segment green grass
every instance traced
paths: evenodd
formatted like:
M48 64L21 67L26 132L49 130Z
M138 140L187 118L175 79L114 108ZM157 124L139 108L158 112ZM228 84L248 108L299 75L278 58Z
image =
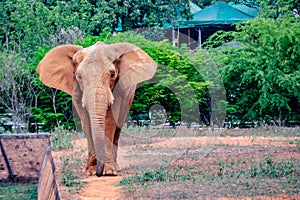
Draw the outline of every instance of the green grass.
M134 176L123 178L118 185L121 186L125 185L129 185L135 182L136 183L138 183L142 185L145 185L150 182L161 182L166 181L170 182L180 180L185 180L190 179L191 175L189 174L179 174L178 171L174 171L172 172L162 166L159 166L157 169L153 170L145 169L147 170L144 169L143 168L141 173L136 172Z
M36 200L37 198L37 185L35 184L10 184L0 183L0 199L3 200Z

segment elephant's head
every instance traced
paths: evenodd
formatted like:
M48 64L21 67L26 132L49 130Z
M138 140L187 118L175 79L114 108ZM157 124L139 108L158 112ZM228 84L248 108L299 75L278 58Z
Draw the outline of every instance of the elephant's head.
M151 78L155 73L157 66L155 62L142 50L137 46L127 43L121 43L108 45L100 42L89 47L85 48L75 45L64 45L56 47L49 51L39 64L37 70L41 81L47 86L62 90L71 95L73 100L81 102L82 106L88 113L90 120L90 124L95 150L97 161L96 175L102 175L105 159L105 116L108 108L111 106L114 119L118 126L121 127L126 118L129 107L129 102L134 93L137 83Z

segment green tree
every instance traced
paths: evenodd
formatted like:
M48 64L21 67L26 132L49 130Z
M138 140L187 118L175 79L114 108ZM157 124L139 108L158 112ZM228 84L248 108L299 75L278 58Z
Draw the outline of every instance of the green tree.
M184 1L104 1L82 0L60 1L7 0L0 2L0 40L2 41L1 52L3 52L0 57L6 65L1 64L1 85L3 86L1 92L1 111L6 112L13 113L16 123L20 121L21 113L26 113L26 119L21 119L27 121L30 117L30 121L35 123L29 123L31 131L37 129L38 122L45 124L45 128L48 130L58 125L66 124L70 119L70 109L65 109L70 107L70 98L55 90L47 88L39 83L35 70L40 60L49 49L60 44L73 43L78 39L82 38L87 35L99 35L100 32L105 32L107 26L110 31L118 25L121 18L124 30L145 26L152 26L176 20L180 17L188 14L188 4ZM7 85L9 82L7 77L13 78L14 87ZM107 36L111 37L110 33L106 35L102 34L100 40L105 40ZM19 92L15 96L13 101L11 94L15 91ZM21 88L29 88L26 90Z
M232 41L242 45L238 48L216 48L213 53L222 73L228 96L229 105L228 109L229 117L236 118L246 121L253 120L267 121L271 119L276 119L280 125L283 120L288 121L291 115L295 113L299 115L300 95L299 88L300 84L300 48L299 50L300 42L300 19L290 16L282 16L276 19L268 18L257 18L247 24L238 26L238 31L231 33Z
M3 44L2 48L11 49L19 48L23 55L34 52L36 47L43 45L55 46L64 43L74 43L77 39L86 35L98 35L107 27L114 31L121 23L123 31L143 27L162 26L166 23L172 24L181 19L190 17L188 1L174 1L176 0L166 1L162 0L158 1L151 1L147 0L139 1L130 0L126 1L120 0L110 1L104 0L100 1L84 0L60 1L7 0L0 2L0 7L1 11L0 16L0 38Z
M99 22L96 32L99 34L101 30L105 27L109 27L115 30L121 24L123 31L125 31L137 28L145 27L162 26L166 23L173 24L180 19L187 18L191 17L189 10L189 6L188 1L184 1L182 0L178 1L172 0L167 1L163 0L156 1L144 0L140 1L132 0L117 0L111 1L103 0L101 1L97 1L94 15L92 20Z
M23 131L20 129L26 129L27 125L26 123L30 116L29 108L32 102L31 94L32 88L33 77L28 67L21 56L12 51L11 52L5 51L0 52L0 63L2 64L0 70L0 104L4 112L9 114L6 117L5 122L1 122L3 120L1 116L0 123L5 124L12 122L11 127L15 133Z
M297 0L259 0L257 1L260 5L261 10L260 12L261 16L268 18L272 18L276 19L281 16L282 17L284 17L288 15L291 16L299 16L300 8L300 2Z

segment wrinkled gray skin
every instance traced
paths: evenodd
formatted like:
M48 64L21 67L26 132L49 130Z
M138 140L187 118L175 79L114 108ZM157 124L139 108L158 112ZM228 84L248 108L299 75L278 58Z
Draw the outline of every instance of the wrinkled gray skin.
M40 80L47 86L60 89L72 95L73 103L81 120L82 126L87 138L89 154L86 167L87 173L91 175L95 172L97 176L106 175L117 175L119 169L117 163L117 154L118 142L122 126L126 118L133 99L134 93L137 83L151 78L155 73L157 66L155 63L146 53L136 46L127 43L123 43L108 45L99 42L94 45L87 48L73 45L62 45L51 50L43 59L40 63L37 70L40 76Z

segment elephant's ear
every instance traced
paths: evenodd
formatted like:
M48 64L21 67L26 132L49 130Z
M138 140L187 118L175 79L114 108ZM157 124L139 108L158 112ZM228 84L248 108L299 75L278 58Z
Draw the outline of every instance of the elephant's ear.
M36 70L40 77L41 82L42 82L47 86L59 89L71 95L74 85L75 78L74 74L76 69L72 59L75 53L83 47L75 45L62 45L57 47L56 47L49 51L40 62Z
M114 46L114 52L119 55L119 60L118 64L119 72L119 79L115 86L113 93L114 95L114 102L112 108L115 119L119 127L123 124L126 119L128 111L132 101L133 97L137 84L141 82L149 79L153 77L157 69L157 65L149 55L138 47L131 44L125 43L121 43Z

